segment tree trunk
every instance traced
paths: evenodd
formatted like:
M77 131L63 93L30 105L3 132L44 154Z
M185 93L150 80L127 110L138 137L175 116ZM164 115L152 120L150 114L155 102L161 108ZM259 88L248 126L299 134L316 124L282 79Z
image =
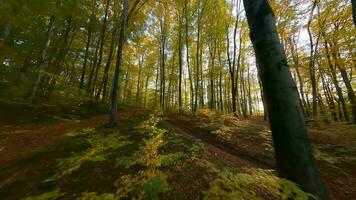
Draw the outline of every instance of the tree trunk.
M277 170L280 176L288 179L298 184L303 190L312 194L322 199L329 199L328 194L321 179L318 169L317 169L309 140L296 85L293 81L292 76L287 63L287 59L279 38L276 26L273 12L267 0L244 0L245 9L250 29L250 36L254 47L258 67L263 86L264 93L269 113L270 122L274 144Z
M195 117L196 113L194 110L194 101L193 96L194 98L194 92L192 76L190 66L189 49L189 42L188 17L188 4L187 0L185 0L184 8L185 10L185 33L186 39L185 37L186 49L186 59L188 71L189 80L190 84L190 91L191 95L190 97L190 101L192 113L193 117L194 115Z
M32 89L32 91L31 95L29 99L29 102L32 103L36 96L39 85L42 79L44 73L43 73L45 61L47 53L47 51L50 45L52 37L53 36L56 22L56 16L54 15L53 14L50 18L48 27L47 32L46 41L44 47L42 48L39 62L38 67L39 65L39 72L34 85Z
M89 54L89 50L92 38L92 25L94 16L94 12L93 12L90 18L88 29L88 37L86 45L85 55L84 58L84 62L81 77L80 81L80 85L79 88L82 89L83 89L84 85L84 82L86 70L87 62Z
M339 69L345 85L347 89L348 93L348 96L351 106L352 113L353 119L352 123L355 124L356 124L356 97L352 87L351 82L348 77L346 70L344 68L337 64L337 65Z
M120 30L118 48L116 64L112 87L111 98L110 106L109 119L109 127L113 128L117 126L117 114L118 94L119 76L121 71L121 67L123 51L126 39L126 27L128 19L128 0L124 0L122 12L122 16Z
M107 22L108 14L109 10L110 0L108 0L106 1L105 12L103 26L101 32L100 44L99 51L99 58L96 64L95 74L93 82L93 89L92 87L93 92L95 92L96 84L98 76L98 73L102 62L103 54L103 50L105 42L106 36Z
M325 41L324 40L324 45L326 53L327 61L329 66L331 77L337 93L339 105L341 104L343 115L346 121L349 121L348 109L347 108L345 100L343 94L342 90L337 79L336 70L334 65L331 60L331 56L330 54L328 40L327 42L325 34L324 32L322 33ZM342 119L343 118L341 114L341 109L340 111L340 119Z
M351 0L352 4L352 8L353 18L354 25L356 26L356 0Z
M315 0L313 3L312 9L310 15L307 27L308 35L309 35L310 49L310 55L309 68L310 76L312 87L312 104L313 114L313 118L315 118L318 116L317 103L317 86L316 77L315 72L316 74L315 65L315 61L314 44L313 37L311 31L311 24L313 19L314 13L314 11L317 5L317 1Z
M183 66L182 55L182 20L180 16L179 19L179 26L178 45L179 63L179 72L178 95L179 113L181 113L183 112L182 95L182 70Z

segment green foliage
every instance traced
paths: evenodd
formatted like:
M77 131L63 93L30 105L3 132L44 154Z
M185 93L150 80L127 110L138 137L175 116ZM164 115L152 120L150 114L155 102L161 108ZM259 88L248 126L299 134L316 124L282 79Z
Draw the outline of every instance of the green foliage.
M152 113L149 119L140 124L137 128L139 132L147 136L149 138L144 140L144 144L130 157L126 157L118 159L117 165L127 165L124 167L129 168L135 165L139 165L143 168L136 175L125 175L120 178L118 182L118 189L116 193L118 199L130 197L134 199L158 199L159 194L168 190L168 184L166 180L166 174L161 169L161 167L173 165L184 156L183 152L164 154L160 152L165 142L165 136L168 132L166 130L158 128L157 125L161 119Z
M212 110L208 109L198 109L197 112L197 116L203 118L211 119L215 114Z
M132 142L127 140L127 137L121 136L114 132L107 134L96 131L92 129L83 129L83 135L90 134L86 139L86 141L89 145L89 148L81 152L73 153L70 157L62 159L58 161L58 173L51 177L45 181L54 181L77 170L86 162L100 162L106 160L111 153L107 150L114 149L118 149L128 145L132 144ZM76 140L81 140L84 138L79 138Z
M259 136L265 141L262 144L262 145L267 153L271 156L275 155L274 154L274 149L272 139L272 134L270 130L265 130L261 131Z
M297 186L293 183L285 179L281 179L272 174L271 171L264 170L260 169L242 169L242 172L235 173L226 169L220 170L214 169L214 171L217 171L217 178L210 184L210 188L204 193L205 195L204 199L236 199L237 196L241 199L263 199L257 191L264 191L268 194L273 196L276 198L285 200L290 199L297 199L302 200L312 198L312 196L304 192ZM259 190L255 189L260 188Z
M59 189L55 189L55 190L45 193L42 194L37 196L24 198L24 200L54 200L59 198L64 195L64 193L60 193L60 190Z
M114 200L116 199L114 194L107 193L103 194L100 194L100 195L94 192L89 192L91 193L85 192L87 193L82 193L82 197L81 195L80 200Z
M232 142L232 129L230 127L224 126L223 125L218 128L218 129L211 132L214 136L215 135L218 141L227 142Z
M172 166L179 163L182 159L186 158L186 154L187 153L179 151L181 152L171 153L163 155L163 158L161 162L161 166L168 166L166 167Z
M339 158L325 152L318 149L319 148L314 148L314 155L317 160L322 160L332 165L333 165L339 162Z

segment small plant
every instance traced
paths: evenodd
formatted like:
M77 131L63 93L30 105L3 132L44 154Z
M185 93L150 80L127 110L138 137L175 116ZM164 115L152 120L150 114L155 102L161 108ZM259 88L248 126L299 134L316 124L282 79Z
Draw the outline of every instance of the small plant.
M118 182L118 188L116 192L116 197L119 199L124 199L129 197L132 199L159 199L159 195L169 189L166 179L166 175L161 169L161 167L174 164L185 155L181 152L164 154L160 151L165 142L165 137L167 133L167 130L158 128L157 125L162 118L152 114L148 120L142 123L137 127L139 132L148 136L148 139L144 139L144 145L130 157L118 160L118 165L125 165L129 168L135 165L139 165L141 169L136 175L127 175L121 176Z
M212 134L216 136L217 140L223 142L228 142L228 143L232 142L232 128L226 126L222 126L216 130L211 132Z
M201 109L197 110L197 115L198 117L211 119L215 114L214 112L209 109Z

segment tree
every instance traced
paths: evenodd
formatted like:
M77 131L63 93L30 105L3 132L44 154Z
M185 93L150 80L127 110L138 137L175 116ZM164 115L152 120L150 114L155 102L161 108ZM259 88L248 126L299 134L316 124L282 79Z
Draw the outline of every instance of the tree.
M356 26L356 0L351 0L352 4L353 16L354 25Z
M54 31L57 19L57 18L54 14L50 17L49 21L47 31L46 39L43 47L40 54L40 58L38 66L39 66L39 71L33 87L32 90L29 100L30 103L32 103L35 97L40 83L42 79L44 74L43 70L46 59L48 49L51 43L53 35L54 35ZM58 7L59 3L59 1L56 2L56 7Z
M119 75L120 77L122 59L123 51L126 39L126 30L128 15L128 0L124 0L123 5L122 12L119 39L117 57L115 71L112 86L110 105L109 120L109 127L113 128L117 126L117 115L118 99L118 95Z
M322 199L328 199L328 194L324 186L317 168L315 162L307 132L297 89L292 77L283 48L281 44L275 24L274 15L267 0L256 0L254 1L244 0L244 4L248 22L250 29L250 37L253 44L259 71L263 86L272 132L278 172L280 176L288 179L300 185L303 190L313 194Z

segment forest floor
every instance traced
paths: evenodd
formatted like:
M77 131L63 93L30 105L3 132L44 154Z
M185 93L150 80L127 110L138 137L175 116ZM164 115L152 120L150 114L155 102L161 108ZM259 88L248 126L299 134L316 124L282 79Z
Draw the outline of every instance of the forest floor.
M80 118L74 118L70 115L58 117L50 115L33 120L33 117L25 117L15 118L22 112L8 111L0 114L0 199L147 199L235 199L239 197L247 199L278 199L290 196L306 199L305 194L288 181L277 178L274 168L273 148L268 124L259 117L237 119L229 115L218 115L202 109L195 118L183 115L154 113L150 111L130 108L119 108L119 126L117 130L105 129L106 115L90 113ZM333 199L351 199L356 196L356 127L341 123L321 124L310 124L309 131L321 174ZM37 109L42 113L44 109ZM55 109L52 113L59 112Z

